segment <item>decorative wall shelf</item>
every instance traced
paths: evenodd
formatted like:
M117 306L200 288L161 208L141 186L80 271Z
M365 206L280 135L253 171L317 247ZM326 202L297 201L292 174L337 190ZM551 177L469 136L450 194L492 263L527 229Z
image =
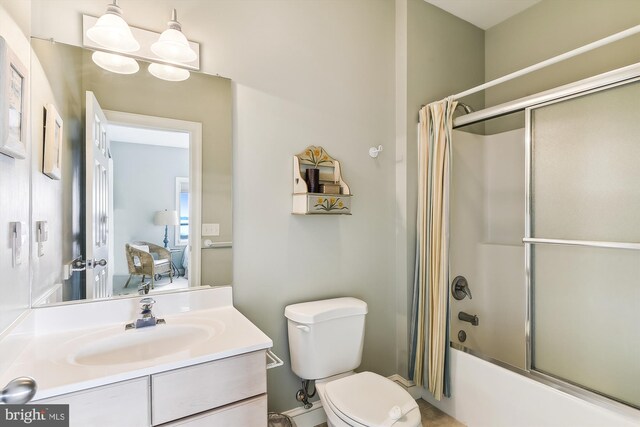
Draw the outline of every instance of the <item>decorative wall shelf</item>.
M309 146L302 152L293 156L293 204L292 213L301 215L318 214L336 214L351 215L351 194L349 186L342 180L340 162L334 159L320 146ZM306 179L308 169L319 169L319 188L313 192L309 192L309 184Z

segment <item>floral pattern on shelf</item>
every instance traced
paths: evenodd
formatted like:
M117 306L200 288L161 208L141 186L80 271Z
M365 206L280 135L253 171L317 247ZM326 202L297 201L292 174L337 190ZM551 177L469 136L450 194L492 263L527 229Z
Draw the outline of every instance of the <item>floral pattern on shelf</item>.
M317 168L317 167L322 165L331 166L333 165L333 160L325 151L322 147L310 146L299 156L301 163L310 164Z
M336 210L348 210L349 208L345 206L343 201L339 198L333 198L335 197L328 198L318 197L317 202L313 207L328 212Z
M340 162L329 155L322 146L307 146L302 152L293 156L293 180L292 213L302 215L351 215L351 192L349 187L342 177ZM310 192L308 183L306 179L306 172L311 169L316 169L319 180L320 188Z

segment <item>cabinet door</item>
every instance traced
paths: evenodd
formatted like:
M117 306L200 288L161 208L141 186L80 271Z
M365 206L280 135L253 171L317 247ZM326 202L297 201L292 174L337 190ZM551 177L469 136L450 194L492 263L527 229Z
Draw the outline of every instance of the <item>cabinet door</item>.
M214 426L237 427L259 427L267 425L267 394L233 404L166 424L161 427L209 427Z
M111 427L115 426L122 427L140 427L150 425L149 390L149 376L121 382L73 393L58 396L33 402L35 404L69 404L70 427Z
M266 361L265 350L250 353L152 375L152 420L154 425L160 424L206 411L245 399L266 393Z

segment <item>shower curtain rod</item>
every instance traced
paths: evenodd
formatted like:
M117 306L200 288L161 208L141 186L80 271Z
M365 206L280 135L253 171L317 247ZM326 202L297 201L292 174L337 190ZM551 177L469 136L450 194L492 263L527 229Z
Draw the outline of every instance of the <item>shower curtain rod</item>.
M506 115L515 112L523 110L528 107L592 89L596 86L602 86L625 81L640 77L640 63L636 63L628 66L617 69L561 86L536 94L521 98L454 118L453 123L453 129L470 125Z
M548 59L539 63L530 66L504 76L485 83L454 95L454 99L459 99L471 94L478 92L532 72L556 63L570 58L597 48L625 38L640 32L640 24L630 28L606 37L578 48L572 50Z

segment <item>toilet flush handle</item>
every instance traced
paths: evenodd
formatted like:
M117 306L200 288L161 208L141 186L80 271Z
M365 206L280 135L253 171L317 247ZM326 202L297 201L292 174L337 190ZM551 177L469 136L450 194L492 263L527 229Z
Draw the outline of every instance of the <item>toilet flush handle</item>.
M309 332L310 330L309 326L303 325L296 325L296 328L304 332Z

